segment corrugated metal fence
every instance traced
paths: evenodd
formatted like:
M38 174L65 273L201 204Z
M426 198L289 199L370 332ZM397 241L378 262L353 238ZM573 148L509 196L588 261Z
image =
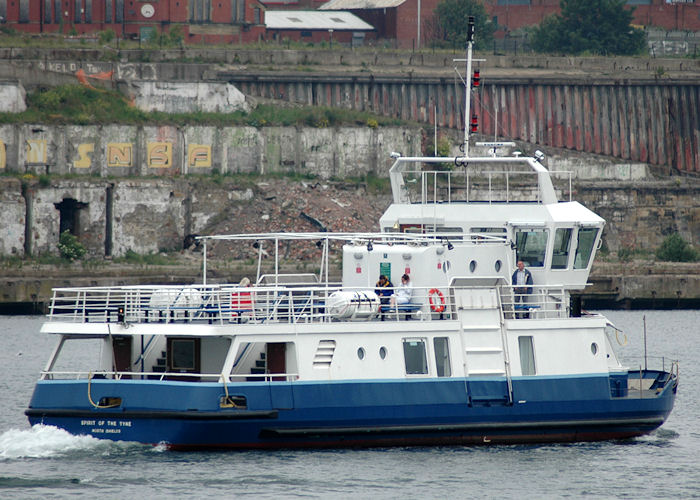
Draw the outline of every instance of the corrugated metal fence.
M570 80L551 80L517 79L483 80L481 88L474 91L473 107L479 122L479 133L543 145L601 154L628 160L669 167L686 172L700 172L700 83L676 83L663 79L661 74L659 79L643 81L585 79L586 84ZM324 105L376 112L383 115L432 124L437 120L438 126L461 129L464 123L464 93L460 78L411 77L262 75L220 74L219 78L237 85L245 94L313 105Z

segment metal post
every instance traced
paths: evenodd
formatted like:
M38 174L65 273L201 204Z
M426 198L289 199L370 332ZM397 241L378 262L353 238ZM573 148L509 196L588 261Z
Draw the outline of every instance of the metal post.
M647 338L646 319L646 315L644 315L643 318L643 323L644 327L643 331L644 343L644 369L647 370ZM640 379L640 383L641 385L641 381Z
M207 272L207 241L206 237L203 241L203 285L206 286Z
M467 56L466 65L465 88L465 104L464 127L464 154L465 158L469 158L469 153L468 149L469 145L469 131L471 86L472 50L474 35L474 17L469 15L469 19L467 35Z

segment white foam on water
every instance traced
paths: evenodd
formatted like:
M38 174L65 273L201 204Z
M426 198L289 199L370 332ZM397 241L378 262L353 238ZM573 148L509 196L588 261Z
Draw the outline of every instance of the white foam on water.
M101 444L101 440L88 436L76 436L56 427L38 424L27 430L11 429L0 434L0 459L33 458L49 457L76 450L92 450Z

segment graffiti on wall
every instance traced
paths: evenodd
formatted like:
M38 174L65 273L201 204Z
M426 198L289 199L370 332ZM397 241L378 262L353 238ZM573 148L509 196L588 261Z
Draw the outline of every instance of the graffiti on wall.
M107 143L105 149L106 167L135 167L135 148L133 143L123 142L125 143ZM146 146L146 163L149 168L170 168L173 164L173 142L149 142ZM212 166L212 146L205 144L188 144L186 164L191 168L208 168ZM28 139L26 143L26 164L31 165L39 164L44 165L49 164L47 139ZM75 149L75 156L72 161L72 167L76 169L90 169L95 163L95 143L79 143ZM7 164L7 144L0 139L0 170L5 169Z

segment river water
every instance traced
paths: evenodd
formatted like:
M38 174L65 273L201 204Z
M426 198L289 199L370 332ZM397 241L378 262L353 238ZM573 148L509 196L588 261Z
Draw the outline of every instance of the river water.
M666 423L651 435L633 440L582 444L412 448L356 450L216 452L183 453L131 443L116 443L72 436L54 428L39 426L30 428L23 414L39 372L44 365L56 340L38 333L43 317L0 317L0 498L202 498L215 496L261 498L330 497L383 498L517 498L532 499L588 496L592 498L700 498L700 400L692 387L700 374L700 310L682 311L603 311L626 335L628 343L619 349L625 361L643 355L643 317L647 317L647 352L672 357L680 361L680 383L675 409Z

